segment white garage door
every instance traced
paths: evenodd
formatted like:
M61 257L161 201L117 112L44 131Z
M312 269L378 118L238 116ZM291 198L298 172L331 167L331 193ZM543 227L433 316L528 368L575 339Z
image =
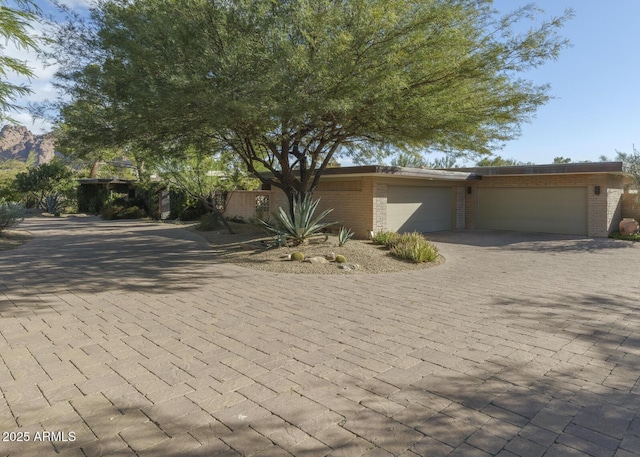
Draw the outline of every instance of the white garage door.
M478 188L478 228L483 229L506 230L566 234L587 235L587 187L557 187L553 188Z
M387 199L387 227L389 231L406 232L432 232L452 229L453 207L453 193L451 187L416 187L388 186Z

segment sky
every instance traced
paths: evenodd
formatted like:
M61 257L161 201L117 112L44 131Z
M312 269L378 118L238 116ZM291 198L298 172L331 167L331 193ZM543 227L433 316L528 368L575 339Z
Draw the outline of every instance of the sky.
M537 84L550 83L553 99L539 109L532 122L523 125L521 137L507 143L503 149L495 151L495 155L538 164L551 163L555 157L570 158L574 161L598 161L601 155L614 159L617 151L631 152L634 144L640 145L640 86L638 82L640 65L636 50L640 44L640 29L637 25L640 15L640 0L618 0L604 4L601 0L536 0L536 4L545 11L538 20L562 15L566 8L573 8L575 15L560 32L571 41L571 47L564 50L557 61L550 61L541 67L520 75ZM50 81L56 68L43 66L34 55L10 50L8 45L5 52L27 60L36 73L36 77L27 82L34 92L28 97L17 102L22 105L57 97ZM13 113L12 117L36 133L47 131L51 126L40 120L33 121L28 113ZM494 0L494 6L503 13L531 3L531 0ZM64 0L72 8L85 8L89 0ZM52 11L50 0L35 0L44 11ZM535 23L523 23L524 28ZM42 27L35 25L34 30L39 31Z

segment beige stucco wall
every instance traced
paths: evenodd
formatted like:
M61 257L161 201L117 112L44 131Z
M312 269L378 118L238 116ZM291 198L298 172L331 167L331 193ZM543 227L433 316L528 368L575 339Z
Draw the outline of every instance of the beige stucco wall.
M611 232L617 230L619 222L623 217L640 217L640 205L633 201L636 195L625 189L623 178L615 174L587 174L540 175L518 176L484 176L482 180L475 180L466 182L375 176L324 177L314 195L321 199L319 211L333 207L333 211L326 219L341 222L336 228L343 225L353 230L358 238L368 238L371 231L375 232L387 230L387 190L389 185L412 186L449 186L454 188L454 228L459 229L476 229L477 193L479 187L541 187L584 186L587 192L588 214L588 236L597 237L606 237ZM230 197L225 215L230 216L239 216L248 219L255 216L256 195L268 195L270 200L270 213L275 212L279 206L287 208L287 201L283 192L278 189L270 191L236 191ZM601 186L599 195L594 194L596 186ZM466 191L469 186L472 192Z

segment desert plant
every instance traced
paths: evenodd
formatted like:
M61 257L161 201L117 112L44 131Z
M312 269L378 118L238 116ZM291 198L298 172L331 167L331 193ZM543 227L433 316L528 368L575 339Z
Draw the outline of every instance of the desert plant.
M346 243L346 242L354 236L354 232L347 228L343 226L339 229L338 236L338 246L343 247Z
M295 252L291 254L291 260L296 261L303 261L305 257L303 253L301 252Z
M346 261L346 260L345 256L341 255L336 255L335 261L338 263L345 263Z
M24 218L24 207L21 203L13 202L7 202L0 200L0 232L6 229L14 226L20 223Z
M48 213L54 214L55 213L59 213L63 205L63 201L58 194L52 194L54 195L49 195L45 197L42 203L42 208Z
M373 235L371 239L372 242L377 245L382 245L387 247L391 247L400 236L398 233L389 231L382 231L384 232L379 232Z
M280 207L277 214L275 223L258 219L257 222L270 233L276 236L280 245L298 245L303 244L312 237L323 236L327 238L326 234L320 233L323 229L334 224L334 223L321 222L333 209L324 210L319 216L314 219L314 214L321 199L314 200L308 195L301 199L297 198L293 201L292 215L281 207Z
M400 236L390 250L391 254L396 257L416 263L431 262L437 258L438 252L437 248L423 237L420 233L415 232L406 234Z

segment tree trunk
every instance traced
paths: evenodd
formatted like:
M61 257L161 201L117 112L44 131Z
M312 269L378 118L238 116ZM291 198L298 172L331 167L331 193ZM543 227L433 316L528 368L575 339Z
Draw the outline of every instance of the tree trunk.
M95 160L93 163L90 173L89 178L96 178L100 163L100 161L99 160Z
M206 207L208 208L210 212L216 216L222 223L229 233L230 234L235 234L232 227L224 217L222 213L217 208L213 199L203 198Z

